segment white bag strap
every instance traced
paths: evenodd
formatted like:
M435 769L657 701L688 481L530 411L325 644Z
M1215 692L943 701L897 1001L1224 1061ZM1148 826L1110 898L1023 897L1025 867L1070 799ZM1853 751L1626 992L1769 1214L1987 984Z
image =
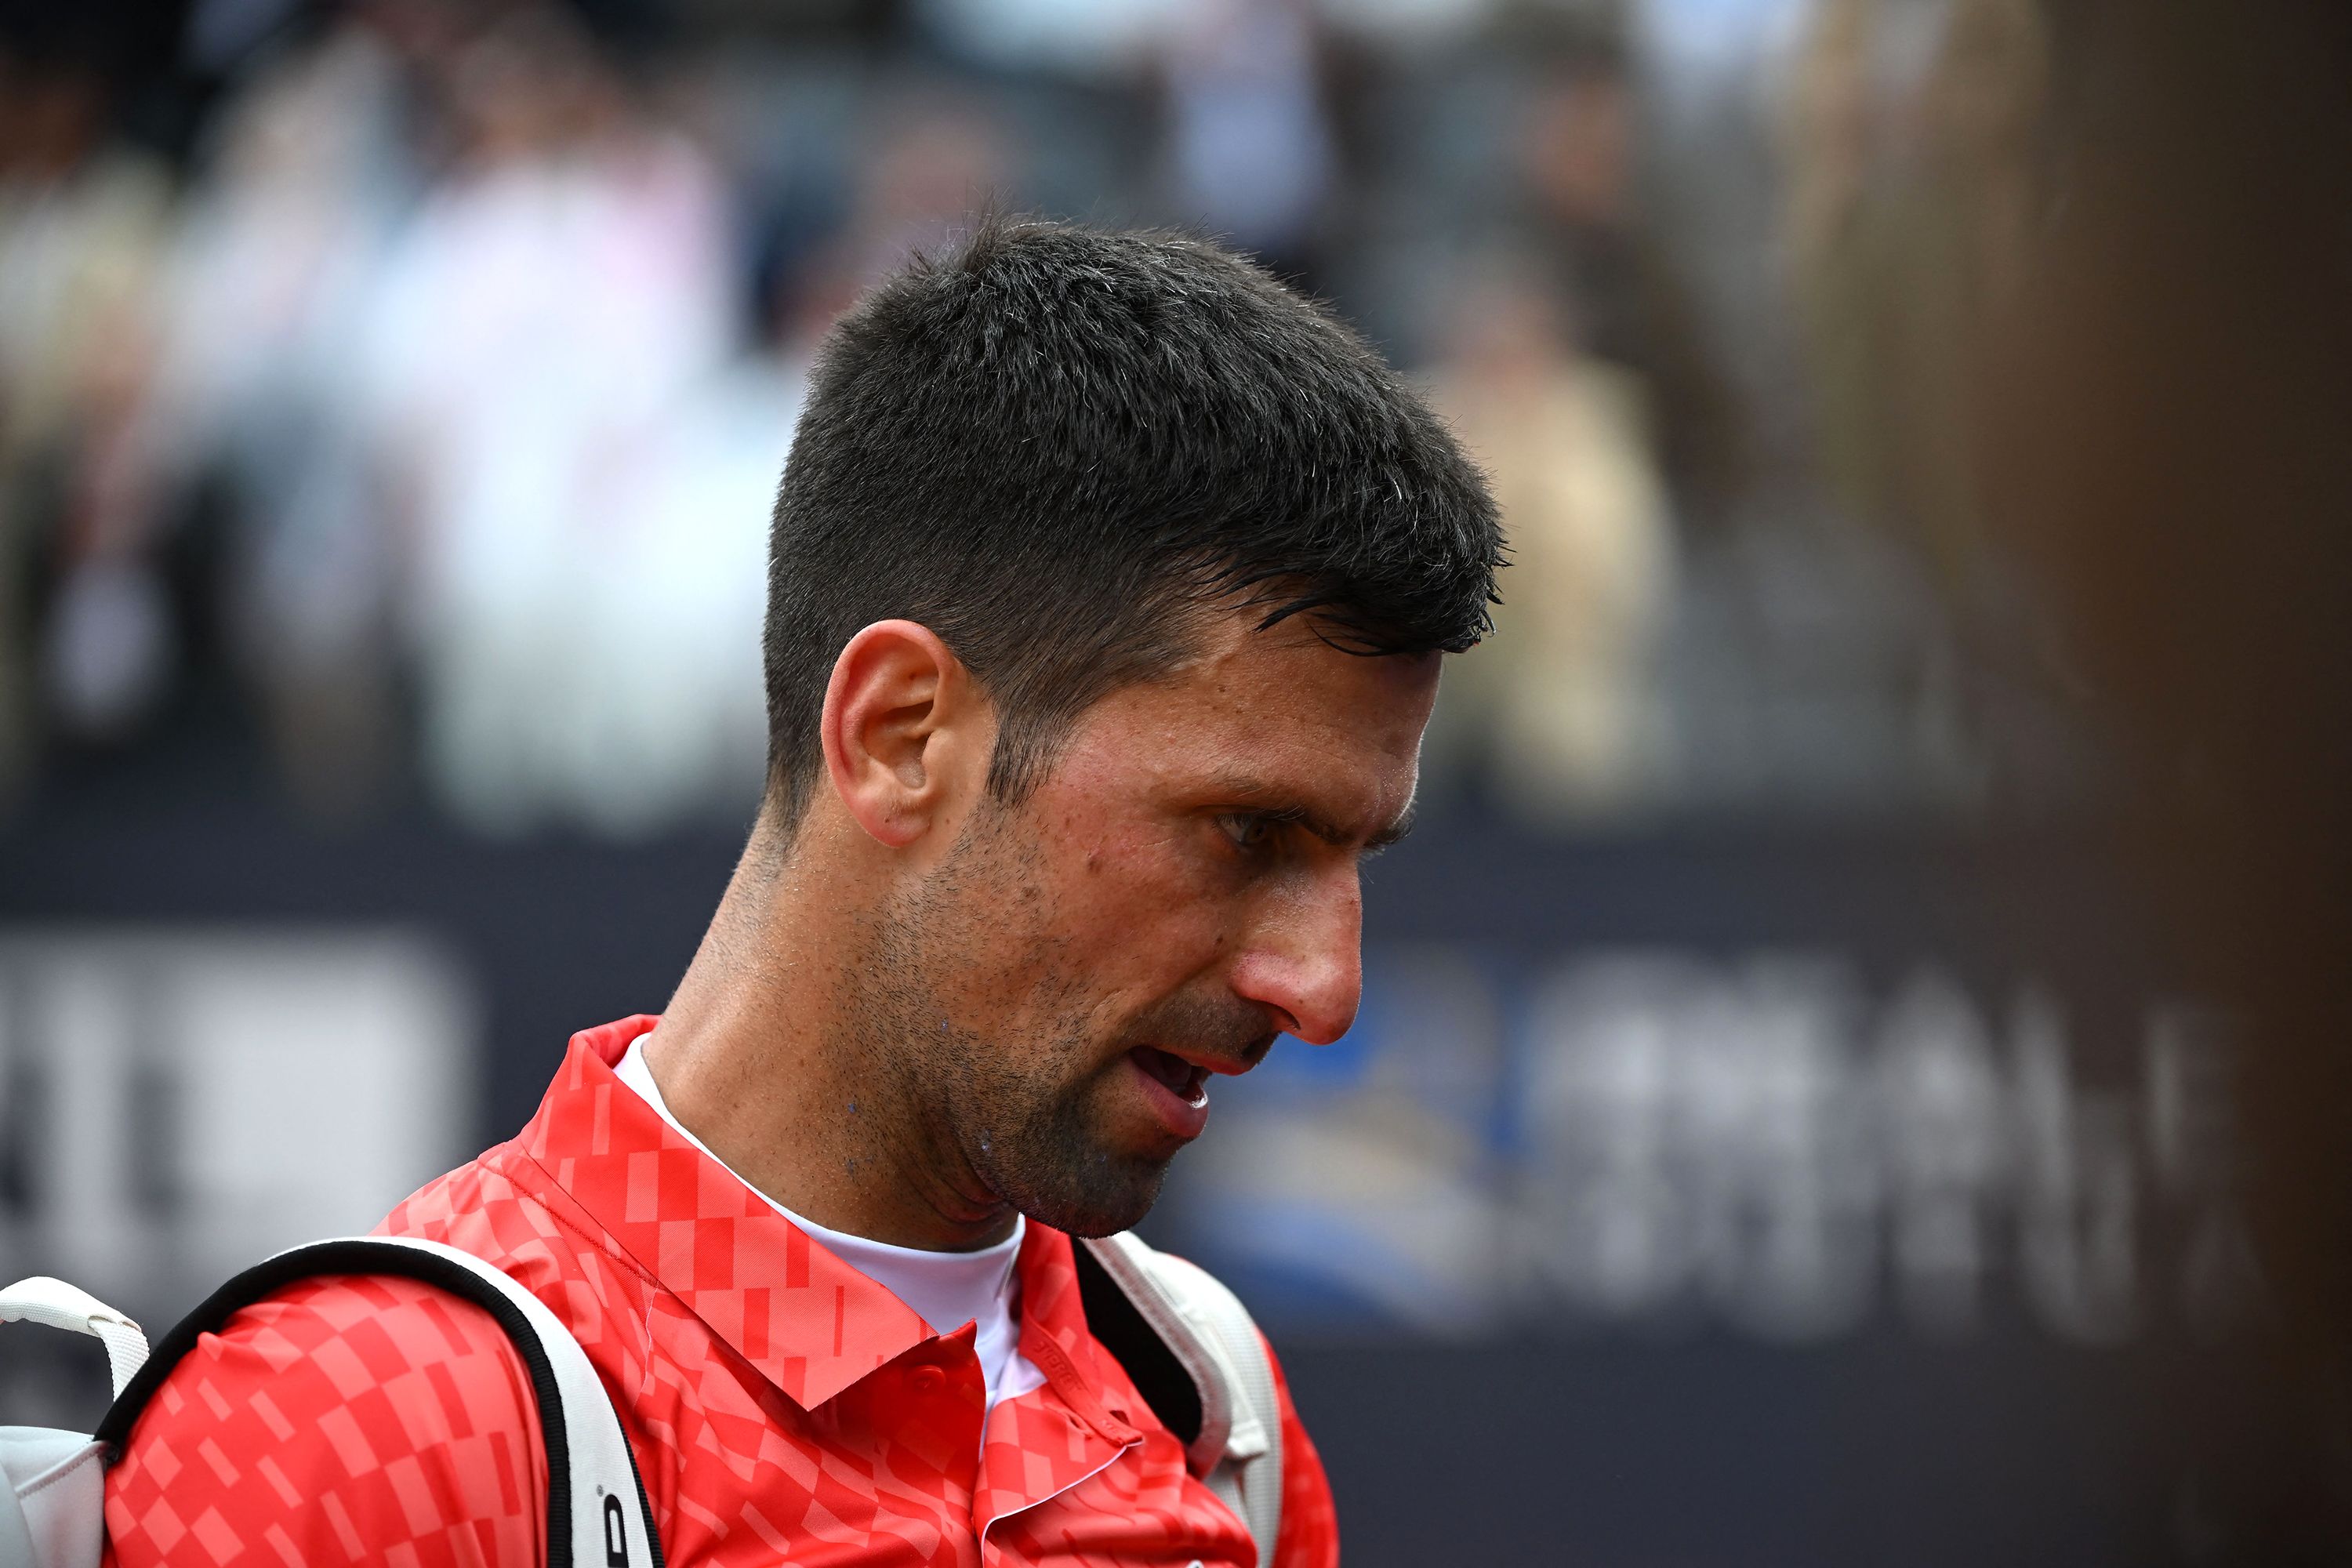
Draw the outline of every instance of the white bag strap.
M1253 1319L1233 1291L1196 1265L1150 1247L1130 1232L1084 1243L1191 1377L1201 1395L1202 1422L1188 1456L1195 1471L1251 1530L1261 1568L1272 1568L1281 1518L1283 1464L1280 1410L1272 1363Z
M0 1321L31 1321L89 1334L100 1340L107 1355L112 1393L118 1396L148 1359L149 1344L138 1322L71 1284L52 1278L37 1276L19 1280L0 1292Z
M373 1237L322 1241L284 1251L231 1280L168 1334L101 1423L95 1436L120 1453L147 1401L202 1333L217 1331L237 1310L299 1279L330 1274L395 1274L422 1280L485 1308L509 1335L531 1381L548 1458L548 1563L551 1568L662 1568L659 1540L625 1431L599 1376L572 1333L543 1302L496 1266L456 1247L412 1237Z

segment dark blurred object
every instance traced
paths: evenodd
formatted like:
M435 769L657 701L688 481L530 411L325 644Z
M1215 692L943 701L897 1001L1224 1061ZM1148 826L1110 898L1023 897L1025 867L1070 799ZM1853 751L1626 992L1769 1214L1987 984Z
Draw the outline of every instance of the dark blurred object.
M63 5L38 0L0 0L0 67L16 79L0 89L0 95L20 95L26 81L83 74L105 81L105 108L129 139L159 151L184 147L205 96L203 84L189 80L181 68L184 38L197 5L187 0L101 0L95 4ZM268 0L247 0L224 5L215 0L212 9L273 10Z
M2067 650L2120 708L2150 787L2137 847L2193 963L2255 1021L2245 1086L2254 1218L2287 1315L2299 1416L2323 1418L2333 1466L2325 1518L2286 1521L2266 1561L2346 1545L2352 1528L2352 630L2342 603L2352 580L2352 9L2326 0L2248 6L2214 0L2150 8L2124 0L2080 0L2059 12L2051 219L2028 285L2004 316L1988 371L2010 394L1990 403L1994 515L2052 587ZM2182 854L2181 812L2213 835L2205 853Z
M2282 1320L2282 1359L2246 1374L2273 1380L2283 1428L2299 1434L2317 1473L2281 1479L2282 1495L2222 1500L2230 1562L2340 1561L2352 1525L2352 631L2341 602L2352 581L2352 9L2336 3L1960 0L1902 121L1875 118L1862 81L1898 8L1834 0L1818 14L1801 135L1819 156L1797 248L1809 264L1834 465L1892 515L1925 528L1963 577L2001 559L2024 562L2046 598L2055 661L2089 692L2087 716L2121 737L2128 863L2167 920L2183 986L2230 1000L2251 1023L2243 1063L2251 1211ZM1908 160L1873 192L1868 163L1893 143Z

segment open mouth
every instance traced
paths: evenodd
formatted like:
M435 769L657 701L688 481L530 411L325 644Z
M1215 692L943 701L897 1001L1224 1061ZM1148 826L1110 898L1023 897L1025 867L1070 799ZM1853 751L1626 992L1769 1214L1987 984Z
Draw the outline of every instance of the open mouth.
M1210 1075L1207 1068L1196 1066L1171 1053L1146 1045L1135 1047L1129 1054L1147 1074L1187 1104L1197 1107L1205 1104L1207 1097L1206 1083Z

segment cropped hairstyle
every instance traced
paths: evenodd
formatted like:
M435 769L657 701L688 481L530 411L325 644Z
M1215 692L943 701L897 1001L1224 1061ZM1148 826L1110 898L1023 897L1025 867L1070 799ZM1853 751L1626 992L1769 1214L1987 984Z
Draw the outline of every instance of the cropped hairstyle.
M998 799L1015 803L1038 783L1070 721L1110 690L1167 672L1191 652L1204 610L1254 608L1263 628L1299 616L1332 646L1363 655L1461 651L1486 634L1503 545L1483 479L1448 432L1356 332L1242 257L1198 238L991 216L956 247L915 260L872 289L834 326L819 354L773 515L764 647L772 807L796 825L823 771L818 731L824 696L842 647L864 626L898 616L927 626L957 654L994 704L1000 727L988 784Z

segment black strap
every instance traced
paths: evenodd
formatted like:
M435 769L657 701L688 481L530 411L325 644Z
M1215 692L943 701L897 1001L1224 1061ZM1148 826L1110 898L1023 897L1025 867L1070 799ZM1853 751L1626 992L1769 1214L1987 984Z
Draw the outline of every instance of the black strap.
M1117 1359L1161 1424L1189 1449L1200 1434L1203 1418L1202 1394L1185 1367L1082 1240L1072 1245L1085 1315L1092 1335Z
M571 1468L563 1405L545 1348L521 1310L489 1283L447 1258L397 1245L354 1238L321 1242L279 1254L231 1279L173 1327L154 1347L148 1360L116 1398L93 1435L110 1447L110 1463L122 1453L142 1413L171 1372L206 1332L217 1332L236 1312L303 1279L326 1275L399 1275L417 1279L483 1308L505 1331L529 1373L549 1463L546 1533L549 1568L572 1568ZM660 1542L641 1476L635 1478L655 1568L663 1568Z

